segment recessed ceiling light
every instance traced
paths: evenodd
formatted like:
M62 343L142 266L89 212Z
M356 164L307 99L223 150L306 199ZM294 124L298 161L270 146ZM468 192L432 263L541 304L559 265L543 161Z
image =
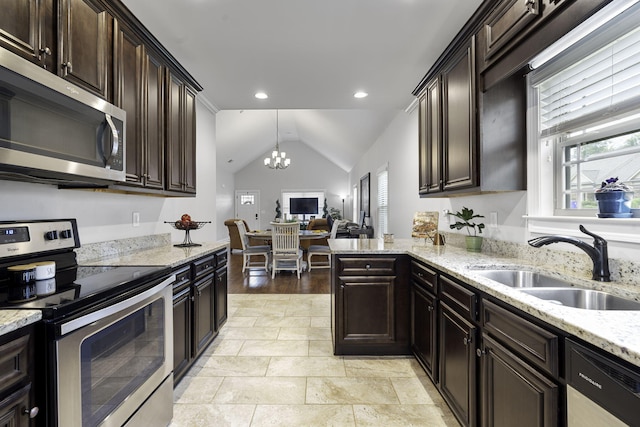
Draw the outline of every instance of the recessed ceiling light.
M256 98L259 99L267 99L268 97L268 95L264 92L257 92L255 95Z
M368 96L368 93L361 91L359 91L354 94L354 98L364 98Z

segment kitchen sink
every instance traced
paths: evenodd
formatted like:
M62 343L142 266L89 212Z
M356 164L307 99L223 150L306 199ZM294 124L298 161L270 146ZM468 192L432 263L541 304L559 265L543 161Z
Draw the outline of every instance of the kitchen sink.
M640 310L640 302L635 301L619 297L603 291L577 288L531 288L527 289L520 289L520 291L538 298L568 307L590 310L625 310L636 311Z
M472 269L473 273L485 277L489 279L514 288L569 288L574 286L570 282L543 274L534 271L522 269L494 269L490 270L478 269Z

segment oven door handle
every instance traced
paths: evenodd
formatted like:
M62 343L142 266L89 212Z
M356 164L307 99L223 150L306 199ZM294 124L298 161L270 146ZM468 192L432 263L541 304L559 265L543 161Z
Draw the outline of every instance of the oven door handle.
M88 314L60 325L60 334L63 336L101 319L119 312L121 312L133 307L150 297L159 293L165 288L175 281L175 275L173 274L169 277L153 287L128 299Z

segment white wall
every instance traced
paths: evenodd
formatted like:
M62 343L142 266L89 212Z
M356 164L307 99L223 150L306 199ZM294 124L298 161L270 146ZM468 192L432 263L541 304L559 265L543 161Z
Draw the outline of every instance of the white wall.
M261 199L260 213L261 228L267 228L275 216L275 201L281 198L281 191L317 190L325 191L328 207L334 207L342 210L342 200L340 196L349 194L348 173L322 155L305 144L300 142L287 142L280 143L280 147L292 160L291 166L284 170L272 170L264 167L263 159L271 152L265 152L254 161L235 174L235 190L259 190ZM350 212L349 200L345 200L345 211Z
M77 218L81 243L90 243L130 237L135 237L172 231L172 241L181 242L184 237L184 232L173 230L163 222L178 219L182 213L189 213L194 220L209 220L217 222L216 211L216 183L215 168L210 167L215 164L215 114L198 101L196 110L197 118L197 197L183 198L170 198L117 194L84 190L58 190L57 186L6 181L0 181L0 192L2 203L0 211L0 220L14 220L68 218ZM191 233L192 241L218 241L215 222ZM140 227L132 227L132 212L140 212Z
M498 228L485 230L486 236L510 241L521 242L525 240L525 224L522 218L526 210L526 192L516 192L452 198L419 198L418 193L418 109L408 113L400 111L389 126L366 153L350 173L350 186L356 185L366 172L371 172L371 205L372 225L376 227L377 215L376 211L377 195L377 170L388 161L389 165L389 232L400 238L410 238L412 221L414 213L420 211L437 211L441 213L439 228L449 232L448 217L441 215L444 209L458 211L464 206L488 217L490 212L498 212Z

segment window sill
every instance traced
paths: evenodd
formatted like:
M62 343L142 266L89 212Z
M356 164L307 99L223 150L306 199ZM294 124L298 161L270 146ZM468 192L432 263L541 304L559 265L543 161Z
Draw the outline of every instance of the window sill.
M577 237L584 238L586 235L579 231L578 225L583 225L591 232L600 235L608 241L628 243L640 244L640 218L608 218L586 217L564 216L526 216L525 214L524 218L527 223L527 228L530 233L541 234L567 235Z

